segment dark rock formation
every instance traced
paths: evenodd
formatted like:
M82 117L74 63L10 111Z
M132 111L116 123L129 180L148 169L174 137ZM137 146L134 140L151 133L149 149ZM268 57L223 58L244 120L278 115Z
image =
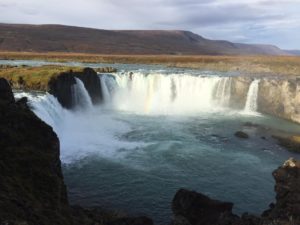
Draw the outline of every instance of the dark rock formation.
M143 225L153 225L152 220L145 217L130 218L111 212L107 212L100 209L84 209L80 207L70 207L64 182L61 167L59 141L52 128L39 119L29 108L26 103L27 99L23 98L16 102L8 82L0 77L0 225L99 225L104 225L108 224L119 225L128 224Z
M78 72L74 73L74 76L78 77L84 84L90 96L93 103L93 104L97 104L101 102L103 98L102 93L101 83L97 74L93 69L90 68L86 68L82 71L84 72Z
M235 134L236 137L245 139L249 138L249 135L246 133L242 131L237 131Z
M172 203L172 207L174 215L174 219L171 225L296 225L300 224L300 162L293 159L289 159L280 167L273 172L273 176L276 182L275 188L276 196L276 203L270 204L270 209L264 212L261 217L250 215L246 213L239 217L233 214L232 211L233 204L214 200L202 194L182 189L177 192Z
M0 78L0 101L8 103L14 103L15 101L12 91L8 82L4 78Z
M172 210L175 216L175 220L173 224L183 224L181 223L187 224L198 225L210 225L219 224L219 222L226 218L233 220L235 216L232 214L232 210L233 204L228 202L223 202L216 200L211 199L205 195L195 192L189 191L184 189L180 189L176 194L172 202Z
M62 106L69 109L73 107L72 86L76 84L75 78L74 77L72 73L68 73L62 73L56 77L54 77L50 80L48 85L49 87L49 93L55 96L58 100Z
M300 161L293 159L288 159L283 165L273 172L273 176L276 182L275 188L276 196L276 204L271 204L271 208L263 213L264 219L273 221L276 220L278 221L278 224L300 224Z
M21 224L24 220L28 224L47 224L51 225L56 224L70 224L70 214L69 210L65 184L64 185L59 156L59 141L56 135L51 128L34 115L32 111L24 105L24 99L20 102L16 104L9 85L6 80L0 78L0 181L0 221L17 221Z
M83 82L85 87L89 94L93 103L93 104L97 104L101 102L103 98L102 94L101 83L96 72L90 68L86 68L81 72L75 72L71 71L62 73L56 77L54 77L50 80L48 85L49 87L49 92L56 97L62 106L69 109L75 106L73 101L72 92L72 86L76 84L75 76Z

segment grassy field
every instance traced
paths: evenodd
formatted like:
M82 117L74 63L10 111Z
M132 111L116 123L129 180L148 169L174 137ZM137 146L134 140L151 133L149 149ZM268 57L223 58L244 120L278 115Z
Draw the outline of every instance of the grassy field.
M52 76L56 76L62 72L73 70L74 71L79 71L83 68L74 67L56 66L51 66L33 67L26 67L22 66L16 67L9 67L0 69L0 77L6 78L11 84L15 88L46 91L48 88L48 82Z
M45 53L11 52L0 52L0 59L16 59L39 60L44 60L56 62L78 61L79 62L104 63L117 63L140 64L157 64L176 67L191 68L207 70L228 71L240 71L241 73L258 75L262 74L279 75L289 75L296 76L300 75L300 57L296 56L191 56L169 55L102 55L90 54L68 53Z

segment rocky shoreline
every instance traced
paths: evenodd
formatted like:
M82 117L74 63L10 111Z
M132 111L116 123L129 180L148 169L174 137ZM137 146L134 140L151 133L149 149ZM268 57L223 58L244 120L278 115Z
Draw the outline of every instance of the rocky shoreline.
M70 224L79 225L105 224L110 225L147 225L153 224L152 219L145 217L129 217L97 208L85 209L79 206L70 206L61 168L59 141L52 128L39 119L28 107L25 98L15 101L9 83L4 79L0 78L0 207L0 225L66 225ZM300 162L293 159L290 159L272 173L276 183L275 187L276 197L276 202L270 204L270 209L263 212L261 216L255 216L245 213L240 217L232 213L233 203L214 200L200 193L182 189L177 192L172 202L172 210L175 218L170 223L175 225L300 225Z

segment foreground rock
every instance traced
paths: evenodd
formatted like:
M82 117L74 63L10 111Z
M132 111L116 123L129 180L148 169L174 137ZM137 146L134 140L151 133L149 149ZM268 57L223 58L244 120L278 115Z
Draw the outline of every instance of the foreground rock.
M219 224L224 219L228 220L229 219L233 221L235 220L235 216L232 214L232 210L233 204L228 202L223 202L216 200L211 199L203 194L190 191L184 189L180 189L176 194L172 202L172 210L174 214L175 218L173 224L175 225L185 224L210 225Z
M112 224L116 225L127 224L142 224L151 225L152 221L146 217L130 218L121 216L112 212L107 212L103 210L97 209L90 210L79 207L70 207L61 169L59 141L52 128L39 119L28 107L24 98L17 102L15 102L11 89L6 79L0 78L0 225L88 225L97 224Z
M58 100L62 106L69 109L75 107L75 102L73 96L74 92L73 91L73 85L77 84L75 78L79 78L83 83L93 103L96 104L100 103L103 99L102 92L101 83L97 74L93 69L89 68L85 68L82 72L75 72L71 71L62 73L56 77L52 77L48 84L49 88L49 93L55 96Z
M276 202L271 204L269 210L263 212L262 216L258 217L245 213L240 217L232 213L233 204L231 203L214 200L202 194L182 189L177 192L172 203L172 208L174 215L173 225L296 225L300 224L300 162L293 159L289 159L280 167L273 172L273 176L276 182L275 188L276 196Z
M276 196L276 203L271 204L271 208L263 213L263 218L268 221L277 221L277 224L289 224L293 225L300 224L300 161L292 159L287 160L284 165L275 170L272 174L276 182L275 188Z

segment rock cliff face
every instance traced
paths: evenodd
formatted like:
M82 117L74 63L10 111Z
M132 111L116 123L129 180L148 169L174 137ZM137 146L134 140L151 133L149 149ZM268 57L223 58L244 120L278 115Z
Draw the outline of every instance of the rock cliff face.
M0 221L25 222L29 224L70 224L70 211L68 207L68 201L61 169L59 145L59 141L56 135L51 128L34 115L23 100L19 102L15 102L10 86L6 80L0 78Z
M73 95L72 90L72 86L76 84L75 76L83 82L85 87L89 94L93 103L93 104L97 104L101 102L103 98L102 93L101 83L96 72L90 68L86 68L81 72L75 72L71 71L62 73L56 77L54 77L50 80L48 85L49 87L49 93L55 96L63 107L70 109L74 107Z
M265 78L260 81L258 95L258 110L261 112L276 116L296 122L300 124L300 79L293 78L282 80Z
M242 109L244 108L247 97L248 90L250 85L252 81L252 79L247 77L233 77L232 80L231 87L230 106L237 109Z
M285 119L295 122L300 123L300 79L295 78L291 78L281 79L274 77L266 77L264 78L256 78L260 80L257 101L257 108L258 112L264 113ZM232 77L231 91L230 106L234 108L241 109L245 106L248 91L253 78L242 76L238 77Z

